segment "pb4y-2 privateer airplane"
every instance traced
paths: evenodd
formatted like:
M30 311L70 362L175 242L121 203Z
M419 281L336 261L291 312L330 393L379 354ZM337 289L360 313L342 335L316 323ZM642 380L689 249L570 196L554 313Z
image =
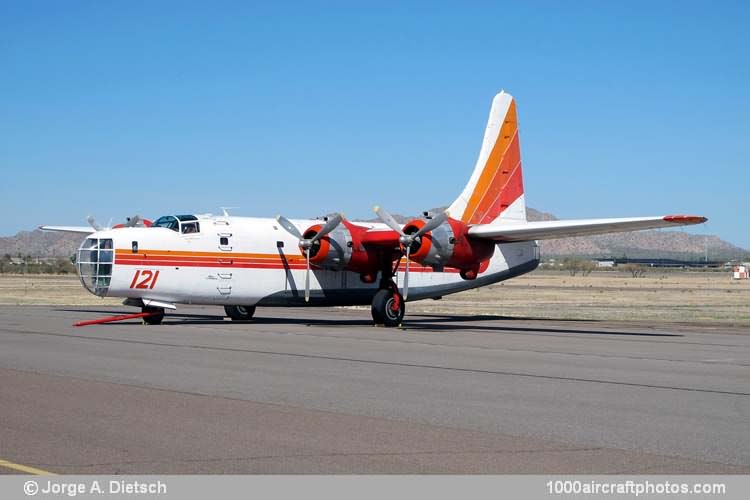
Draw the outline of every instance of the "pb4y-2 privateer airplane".
M402 225L383 209L375 206L375 212L383 223L353 222L336 213L321 220L290 220L282 216L272 218L202 215L166 215L151 223L134 216L128 223L103 230L90 220L92 227L40 226L46 230L84 233L88 235L77 252L77 269L84 288L101 297L125 297L124 304L140 307L145 323L160 324L166 309L175 309L177 304L221 305L232 320L250 320L257 306L307 306L370 305L374 323L391 327L402 323L406 301L430 299L495 283L535 270L540 260L537 240L697 224L707 221L705 217L682 215L527 222L515 101L511 95L501 91L493 100L478 160L467 185L447 210L417 218Z

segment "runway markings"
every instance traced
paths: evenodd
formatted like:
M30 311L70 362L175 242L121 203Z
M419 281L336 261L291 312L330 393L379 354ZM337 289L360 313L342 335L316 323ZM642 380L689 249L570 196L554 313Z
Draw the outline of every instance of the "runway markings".
M2 467L29 474L38 475L57 475L53 473L45 470L44 470L33 467L15 463L6 460L0 459L0 467Z

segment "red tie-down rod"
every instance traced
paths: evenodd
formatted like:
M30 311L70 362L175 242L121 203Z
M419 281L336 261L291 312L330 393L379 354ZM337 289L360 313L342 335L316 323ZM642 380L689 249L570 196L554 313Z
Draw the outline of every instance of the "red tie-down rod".
M159 312L140 312L142 313L127 314L125 315L111 316L93 320L82 321L72 324L76 327L99 324L121 321L131 319L144 318L152 316L159 314Z

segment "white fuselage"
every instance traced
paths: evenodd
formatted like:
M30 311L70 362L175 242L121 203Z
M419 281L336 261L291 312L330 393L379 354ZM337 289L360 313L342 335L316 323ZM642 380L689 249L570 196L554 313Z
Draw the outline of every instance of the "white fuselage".
M223 216L198 216L199 232L185 234L162 227L140 227L111 229L91 234L82 247L96 239L112 249L111 279L98 280L109 285L98 289L98 295L157 301L167 303L232 305L291 306L304 305L305 260L298 246L298 240L278 225L276 219ZM538 265L538 244L527 242L497 244L493 257L475 280L464 281L456 270L448 268L440 272L411 262L409 301L432 298L493 283L531 271ZM311 296L309 305L350 305L369 304L378 288L378 282L367 284L362 282L358 273L313 268L310 277ZM320 221L312 220L293 220L301 232ZM356 223L369 228L386 230L385 225L372 223ZM100 265L89 267L104 275L111 268ZM403 261L395 279L400 283L403 279ZM103 261L105 250L90 259Z

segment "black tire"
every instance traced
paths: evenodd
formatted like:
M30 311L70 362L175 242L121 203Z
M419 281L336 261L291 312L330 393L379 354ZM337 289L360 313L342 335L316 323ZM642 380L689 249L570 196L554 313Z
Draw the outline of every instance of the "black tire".
M247 321L251 320L254 314L255 310L255 306L224 306L225 311L228 317L229 317L234 321Z
M383 325L384 321L382 310L382 304L386 299L379 296L384 292L388 292L382 289L377 292L373 298L371 305L371 313L374 324L379 325Z
M382 325L388 327L395 327L401 325L405 312L405 304L402 296L399 293L400 303L399 311L394 311L390 308L394 300L394 291L387 289L381 289L375 295L372 302L371 309L372 316L375 324Z
M165 314L165 310L163 308L149 307L142 307L142 313L155 313L150 316L143 317L142 319L144 324L151 325L157 325L161 324Z

